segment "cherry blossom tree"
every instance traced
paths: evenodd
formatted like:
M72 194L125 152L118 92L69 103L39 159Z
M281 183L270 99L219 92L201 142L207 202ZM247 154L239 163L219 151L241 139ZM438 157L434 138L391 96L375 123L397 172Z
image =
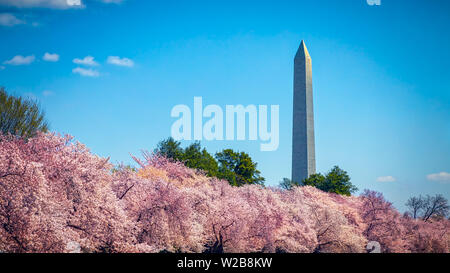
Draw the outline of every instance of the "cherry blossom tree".
M227 181L209 177L200 171L187 168L184 164L166 159L160 155L144 153L143 160L133 157L138 164L139 168L113 167L106 159L94 155L83 145L74 141L72 137L40 132L34 137L27 140L9 135L0 135L0 252L206 252L210 253L245 252L364 252L368 241L380 242L382 252L450 252L449 220L442 217L430 217L425 221L402 215L379 193L367 190L360 196L345 196L325 192L309 186L296 187L290 191L258 185L231 186Z
M350 197L338 196L335 194L326 193L315 188L311 187L303 187L301 190L305 200L309 207L308 215L313 222L313 228L316 232L318 243L315 249L316 252L363 252L367 242L360 232L361 229L359 220L356 216L357 210L346 204L344 200ZM337 198L341 203L336 202ZM352 201L346 201L349 203Z
M450 225L448 220L440 219L433 222L425 221L418 219L414 219L410 217L404 217L402 220L402 225L405 230L404 237L406 241L406 247L408 252L419 253L448 253L450 248Z
M10 252L63 252L68 242L78 242L85 251L127 251L133 244L133 227L128 220L123 210L119 205L111 187L110 165L107 160L91 154L83 144L71 142L73 137L39 133L36 137L26 140L11 136L0 136L0 248Z
M392 203L386 201L381 193L369 190L365 190L361 196L362 201L361 212L362 219L366 224L366 228L362 234L370 241L376 241L380 243L383 252L407 252L406 244L404 236L404 227L401 222L401 215L393 208Z
M269 188L265 189L259 188L259 194L253 194L253 198L249 193L248 198L254 199L253 203L258 208L260 215L264 215L266 220L271 228L267 228L263 221L259 223L259 230L263 231L266 239L264 249L270 252L312 252L317 245L317 241L316 234L312 227L312 223L308 215L308 207L303 201L302 196L299 196L297 190L289 191Z
M142 167L137 173L125 168L119 170L114 173L113 189L118 199L125 208L127 215L137 228L137 243L146 244L157 251L168 251L197 252L201 251L203 246L201 224L193 220L196 214L193 210L191 194L188 188L179 187L184 179L189 179L196 175L194 171L177 162L173 162L161 156L144 154L146 161L142 163L138 158L134 158Z

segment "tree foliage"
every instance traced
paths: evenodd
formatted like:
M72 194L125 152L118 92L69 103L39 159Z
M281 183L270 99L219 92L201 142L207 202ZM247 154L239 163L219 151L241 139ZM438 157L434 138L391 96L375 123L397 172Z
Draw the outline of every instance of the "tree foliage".
M254 184L234 187L227 181L208 176L181 163L156 154L144 153L142 159L134 157L139 166L135 170L125 167L112 170L108 160L90 153L88 149L68 136L38 133L35 137L26 140L8 135L0 135L0 252L218 252L364 252L368 241L379 241L383 252L450 252L450 226L448 218L430 217L425 221L402 215L379 193L367 190L360 196L349 196L325 192L311 186L295 187L288 191Z
M302 184L296 181L294 181L288 178L283 178L282 181L279 182L279 187L282 189L287 190L291 190L295 187L302 186Z
M352 184L349 176L346 171L343 170L336 166L327 173L328 174L323 175L319 173L310 175L309 178L305 179L301 182L293 181L287 178L283 178L283 180L279 183L279 187L283 189L290 190L296 187L301 186L311 186L319 189L323 191L337 194L350 196L353 193L357 191L357 187Z
M184 148L181 147L181 143L171 138L171 137L158 143L157 147L154 151L154 153L172 160L183 162L187 167L204 171L207 176L214 177L227 180L232 186L241 186L247 184L263 184L265 179L261 177L260 172L257 168L257 163L253 161L247 153L243 152L236 152L230 149L227 149L217 153L213 156L204 148L202 148L199 142L195 142Z
M263 184L265 179L260 176L260 172L257 168L257 163L253 162L251 158L247 153L243 152L236 152L230 149L226 149L216 154L216 158L219 165L219 169L218 178L224 179L230 182L231 185L236 186L240 186L248 184Z
M0 136L0 250L10 252L65 252L67 246L75 242L86 252L103 252L134 251L134 227L117 201L111 187L111 166L108 161L90 153L84 145L72 142L72 138L68 136L61 137L56 135L38 133L36 137L27 140L10 136Z
M186 166L190 168L203 170L208 176L213 177L218 177L218 168L219 170L218 164L214 157L210 154L209 154L205 148L202 149L199 142L195 142L184 149L183 157L182 158Z
M172 159L178 161L183 161L184 151L182 147L181 146L181 142L174 140L171 136L167 139L163 140L158 143L156 148L154 152L169 159Z
M342 170L338 166L334 166L326 175L319 174L321 173L311 175L310 177L302 181L303 185L307 185L315 187L326 192L335 193L348 196L357 191L357 187L352 184L349 176L346 171Z
M443 252L448 253L450 249L449 219L437 218L433 222L418 220L408 216L401 216L399 212L395 210L390 202L386 201L382 194L374 191L365 190L361 196L362 203L361 210L361 214L365 227L363 234L369 241L376 241L380 243L382 252L416 252L420 253L429 252Z
M41 131L46 132L48 129L48 124L45 119L43 111L41 110L36 102L29 99L8 95L4 88L0 87L0 132L7 135L8 133L26 138L31 137L37 133L35 132Z

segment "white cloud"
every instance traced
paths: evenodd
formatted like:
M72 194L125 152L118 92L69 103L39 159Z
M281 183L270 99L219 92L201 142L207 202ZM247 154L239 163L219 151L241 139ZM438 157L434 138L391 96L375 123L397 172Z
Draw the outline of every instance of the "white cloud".
M22 8L46 8L63 9L76 8L80 8L84 7L82 0L0 0L0 5L7 6Z
M107 60L108 63L111 64L119 66L133 67L134 66L134 62L130 59L126 58L121 58L117 56L109 56Z
M59 9L82 8L86 7L83 0L0 0L0 6L5 6L23 8L46 8ZM113 3L118 4L123 2L123 0L97 0L101 2L108 4Z
M60 56L58 54L54 54L48 53L46 52L43 57L43 60L50 62L55 62L59 61Z
M79 67L72 69L72 72L76 74L80 74L81 76L94 77L98 77L100 75L98 71L91 69L87 69Z
M438 173L432 174L427 175L427 179L431 181L441 182L446 183L450 183L450 173L446 172L442 172Z
M82 59L76 58L73 61L73 63L81 65L92 66L98 66L98 64L94 59L94 57L90 56L86 56L86 57Z
M46 97L54 95L54 92L49 90L45 90L41 93L44 94L42 95Z
M19 19L14 15L10 13L0 13L0 26L7 26L9 27L22 24L25 24L25 21Z
M383 176L379 177L375 180L378 182L395 182L396 180L396 178L392 176Z
M27 56L25 57L21 55L17 55L10 60L5 61L4 64L15 65L27 65L31 63L35 60L35 56L33 55Z
M82 0L67 0L67 5L72 6L81 6L83 5L81 1Z
M101 2L106 3L113 3L117 4L123 2L123 0L101 0Z

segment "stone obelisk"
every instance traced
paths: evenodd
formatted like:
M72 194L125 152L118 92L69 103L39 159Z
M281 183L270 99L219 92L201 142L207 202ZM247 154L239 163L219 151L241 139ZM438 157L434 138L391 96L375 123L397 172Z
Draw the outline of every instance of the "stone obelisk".
M294 85L293 108L293 124L292 157L292 181L299 182L308 177L316 172L315 155L314 118L313 105L312 70L311 58L303 40L302 41L294 59Z

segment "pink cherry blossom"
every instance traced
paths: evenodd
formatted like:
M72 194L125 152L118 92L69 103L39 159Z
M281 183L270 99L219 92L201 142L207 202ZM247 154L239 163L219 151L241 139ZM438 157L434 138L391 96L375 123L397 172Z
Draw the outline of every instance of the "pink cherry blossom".
M381 246L381 252L450 252L449 219L433 218L426 222L402 215L379 193L367 190L360 196L343 196L324 192L309 186L285 190L257 185L233 187L226 181L208 177L203 173L162 157L145 152L142 159L133 157L140 167L136 170L124 167L113 168L107 159L93 155L83 144L73 141L73 137L39 133L33 138L26 140L11 136L0 136L0 252L215 252L365 252L368 241L377 241Z

